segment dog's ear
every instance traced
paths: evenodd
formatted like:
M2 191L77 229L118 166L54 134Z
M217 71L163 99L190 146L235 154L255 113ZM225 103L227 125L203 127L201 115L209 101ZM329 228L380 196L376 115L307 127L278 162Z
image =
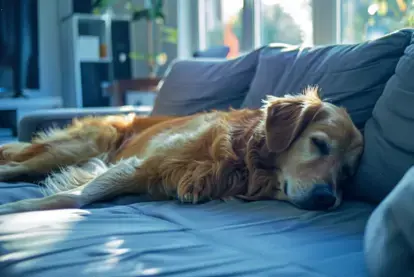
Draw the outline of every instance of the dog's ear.
M313 120L322 106L322 102L316 93L313 94L308 92L303 95L295 96L289 96L284 98L268 97L267 103L264 109L267 113L265 125L266 139L267 146L270 151L276 153L280 153L286 150L292 143Z

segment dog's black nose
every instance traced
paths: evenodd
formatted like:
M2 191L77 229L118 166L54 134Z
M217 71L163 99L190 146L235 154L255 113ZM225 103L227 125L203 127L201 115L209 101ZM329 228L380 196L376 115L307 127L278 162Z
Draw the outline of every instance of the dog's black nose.
M334 205L336 201L336 197L335 196L331 185L327 184L316 184L311 192L311 196L309 200L312 203L309 203L312 208L312 209L321 210L325 210L330 208Z

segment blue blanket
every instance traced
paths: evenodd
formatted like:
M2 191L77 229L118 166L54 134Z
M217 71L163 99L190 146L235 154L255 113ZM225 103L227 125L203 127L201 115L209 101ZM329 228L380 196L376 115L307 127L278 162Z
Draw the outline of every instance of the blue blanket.
M98 203L85 210L65 210L34 212L0 216L0 276L17 277L112 276L178 276L182 277L217 276L344 277L367 277L363 249L364 230L367 220L373 209L370 205L356 202L346 203L337 210L329 213L299 210L286 203L271 201L245 203L237 200L227 202L215 201L200 205L186 205L175 202L151 202L139 197L121 197L109 203ZM41 197L38 187L30 184L1 184L0 203L31 197Z

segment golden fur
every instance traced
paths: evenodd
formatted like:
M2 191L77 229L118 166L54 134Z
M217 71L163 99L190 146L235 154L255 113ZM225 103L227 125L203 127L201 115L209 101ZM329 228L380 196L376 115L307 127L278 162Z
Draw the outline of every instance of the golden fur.
M184 117L140 117L133 114L125 116L92 117L74 120L69 127L38 134L31 143L16 143L3 146L0 150L0 181L6 181L26 175L47 174L61 170L50 175L44 182L46 198L25 200L0 206L0 213L63 208L78 208L90 203L123 194L148 194L158 200L177 198L183 201L197 203L204 200L238 196L249 200L270 199L287 200L300 207L301 199L309 195L316 184L330 184L337 200L336 207L340 202L340 179L344 177L344 167L352 175L362 151L362 136L343 109L321 101L316 88L309 88L301 96L270 97L265 101L263 109L253 110L245 109L226 112L217 111ZM329 146L329 153L320 153L320 140Z

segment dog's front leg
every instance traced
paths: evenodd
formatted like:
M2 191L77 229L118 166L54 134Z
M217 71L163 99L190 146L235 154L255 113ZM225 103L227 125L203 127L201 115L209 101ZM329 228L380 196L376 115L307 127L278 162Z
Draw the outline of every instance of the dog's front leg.
M249 171L249 179L246 194L240 197L249 200L270 199L281 199L281 190L280 173L278 169L270 165L274 164L275 155L269 152L263 136L253 137L248 141L247 148L247 153L245 159L246 164Z
M135 179L137 169L141 166L141 161L136 156L125 160L121 161L103 173L84 185L78 187L74 189L58 193L44 198L24 200L6 204L0 206L0 214L6 214L11 213L44 210L79 208L91 203L98 201L112 198L125 193L144 192L145 188L137 184ZM138 191L139 187L143 191Z

